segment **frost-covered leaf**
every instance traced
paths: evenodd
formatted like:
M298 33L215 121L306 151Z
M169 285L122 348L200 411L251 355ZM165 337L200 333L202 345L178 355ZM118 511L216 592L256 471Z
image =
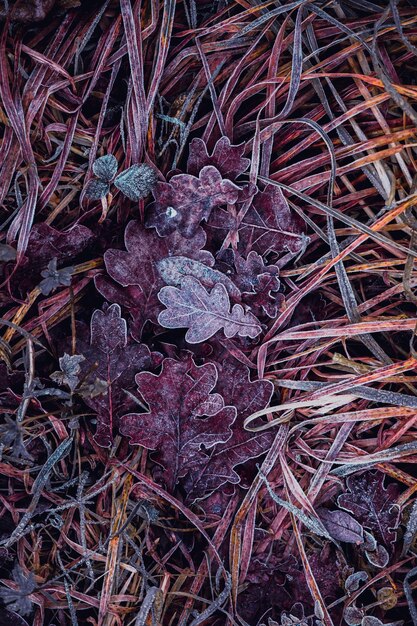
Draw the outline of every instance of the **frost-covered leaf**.
M104 197L108 194L110 189L109 184L105 181L100 179L96 179L92 178L87 184L84 191L86 198L90 200L99 200Z
M371 551L367 550L364 551L369 562L376 567L381 569L387 566L389 562L389 554L387 550L382 545L378 544L375 550Z
M105 382L106 386L104 393L90 396L83 395L85 403L97 413L97 426L95 439L100 446L106 447L112 444L113 438L113 428L118 425L119 416L132 408L132 400L128 392L135 389L134 375L143 370L151 369L152 363L152 355L147 347L132 341L128 341L126 320L122 317L119 304L114 304L101 311L96 309L91 317L90 332L82 328L77 335L77 348L85 358L82 367L83 376L86 376L85 382L93 384L97 378Z
M364 616L362 620L362 626L384 626L382 621L378 618L374 616Z
M178 480L194 469L204 455L202 447L211 448L218 443L227 441L231 436L230 428L236 416L236 409L231 406L225 406L222 397L216 393L212 393L217 381L217 371L215 365L209 362L198 368L194 362L179 362L172 359L165 359L159 376L144 372L135 376L138 390L149 407L149 413L123 415L121 419L121 432L130 438L131 444L138 444L155 451L154 458L164 469L164 479L169 488L173 489Z
M107 183L110 183L116 175L117 173L118 164L116 158L112 154L108 154L96 159L93 165L93 171L96 176L103 181Z
M225 403L237 408L237 417L232 427L232 436L227 442L217 445L209 456L200 459L199 465L187 479L187 496L189 500L203 497L219 487L226 482L236 484L240 482L240 477L235 468L243 463L248 465L248 461L265 453L272 444L275 434L271 430L257 433L246 431L243 427L244 420L251 414L268 406L273 392L273 384L266 380L251 381L249 375L249 368L237 362L227 360L218 366L219 374L216 390L224 399Z
M70 355L65 353L59 360L60 371L53 372L50 376L50 378L59 384L68 386L73 393L79 382L79 374L81 370L80 364L85 360L85 357L81 355Z
M6 414L7 415L2 416L2 423L0 423L0 444L11 450L11 455L17 459L21 458L23 459L32 460L32 456L28 452L24 443L23 436L23 428L21 422L14 418Z
M247 577L240 596L242 596L240 616L244 618L249 625L259 624L259 616L263 615L266 607L273 607L283 615L281 611L285 611L287 619L291 619L290 614L302 619L301 607L298 611L295 607L299 602L303 605L305 618L308 624L312 626L317 623L310 618L314 610L314 601L306 581L305 573L296 551L291 551L286 540L280 541L271 541L263 554L254 554L251 560ZM322 550L309 552L308 559L314 577L323 598L328 604L341 595L340 580L344 564L341 556L332 544L327 543ZM274 553L274 544L281 545L282 553L286 554L286 560L282 556L279 560ZM285 622L286 626L290 626L289 622ZM339 619L336 623L341 624Z
M269 274L263 274L258 277L258 284L255 293L242 293L242 301L248 306L255 316L261 317L262 315L266 315L271 318L275 318L282 307L285 300L284 295L277 292L279 288L279 282L276 277L272 276Z
M305 239L303 232L303 224L299 216L291 211L287 202L280 189L269 184L264 191L259 193L254 197L252 205L244 217L239 229L239 240L238 249L241 254L248 255L252 250L262 255L272 251L279 254L286 251L291 252L295 254L302 250Z
M125 195L132 201L138 201L148 195L154 187L156 180L156 174L154 169L145 164L135 164L118 175L114 181L114 185Z
M199 280L203 286L207 289L213 288L218 283L223 284L231 298L240 298L240 292L231 279L221 272L201 263L201 262L182 256L176 256L174 257L168 257L157 262L157 268L166 285L175 286L180 286L182 279L186 276L190 276Z
M91 243L94 237L92 231L87 227L80 225L76 225L67 231L60 231L43 222L33 226L30 235L28 247L25 254L29 258L31 268L33 264L35 267L43 266L50 261L50 259L56 257L62 265L66 259L73 261L74 257L82 253Z
M276 317L279 307L281 307L285 297L281 294L276 294L280 287L280 282L278 278L279 272L279 268L275 265L266 265L261 256L252 250L248 255L246 259L237 253L234 256L234 263L236 274L232 277L235 283L243 293L242 294L243 301L248 305L253 313L258 316L265 314L272 318Z
M361 624L363 616L363 612L355 606L349 606L345 608L343 616L345 621L348 626L358 626Z
M253 250L245 258L236 252L232 254L232 260L235 270L233 277L234 282L242 292L256 292L259 286L259 281L260 277L266 274L276 279L276 290L280 285L278 278L279 274L279 268L275 265L266 265L262 257Z
M68 267L60 269L57 269L57 259L55 256L48 264L47 268L41 272L42 280L39 285L42 295L48 295L56 288L60 286L69 286L71 283L71 278L74 267Z
M334 540L350 543L359 544L363 543L363 527L350 515L343 511L331 511L321 507L317 512L324 526L332 537Z
M214 259L209 252L202 250L206 241L205 233L200 228L192 239L186 239L177 232L165 238L160 238L154 230L147 230L138 221L131 221L125 231L125 241L126 251L113 249L107 250L104 255L105 266L108 274L115 283L103 277L96 277L96 286L105 298L128 308L133 320L132 334L140 341L142 329L146 321L157 322L158 313L162 310L162 306L157 296L160 289L164 286L164 282L157 268L157 264L163 259L178 256L185 256L199 261L205 265L213 265Z
M8 608L23 616L29 615L32 610L32 602L28 596L35 590L36 586L34 574L30 572L26 575L18 563L16 563L12 572L13 581L17 584L17 588L13 589L6 587L2 587L0 590L0 597Z
M106 275L97 275L95 278L95 285L100 294L110 303L116 303L128 311L131 318L131 323L128 330L137 341L141 341L142 330L147 319L150 319L155 306L159 311L161 307L157 297L153 298L151 291L150 297L147 301L143 292L137 285L128 286L124 287L114 281Z
M364 571L360 571L352 573L348 576L345 582L345 588L348 593L351 593L358 590L361 582L364 582L368 580L368 574Z
M282 612L280 618L280 624L271 620L269 620L268 626L274 626L274 624L277 626L309 626L309 619L305 617L304 608L300 602L296 602L293 606L288 612Z
M181 174L173 176L169 183L163 182L158 182L153 191L155 202L150 207L146 223L147 227L154 227L161 236L165 236L177 230L185 237L192 238L195 234L201 222L208 219L214 207L227 204L234 204L238 200L240 188L229 180L223 179L218 170L212 166L206 166L201 171L198 178L188 174Z
M399 495L398 488L394 483L385 488L384 483L384 475L380 472L366 472L362 474L350 476L347 480L348 492L339 496L338 501L339 506L352 513L359 522L366 528L372 531L379 540L387 546L396 539L396 529L399 523L399 508L396 504L396 499Z
M222 329L227 338L237 336L254 338L262 331L259 322L251 313L246 313L240 304L236 304L231 308L228 294L224 284L217 283L209 294L197 279L190 277L186 277L182 279L180 288L168 286L163 288L158 295L159 299L168 308L159 314L158 321L164 328L188 328L185 338L189 343L197 343L205 341Z
M199 138L195 138L191 141L187 169L188 173L197 176L203 167L210 165L216 167L223 177L232 179L232 180L247 170L250 164L250 159L244 158L243 156L245 144L235 145L231 145L229 138L223 135L217 142L211 155L208 154L207 148L205 142Z
M364 530L364 543L362 547L366 550L375 551L377 547L377 542L375 538L372 533L370 533Z

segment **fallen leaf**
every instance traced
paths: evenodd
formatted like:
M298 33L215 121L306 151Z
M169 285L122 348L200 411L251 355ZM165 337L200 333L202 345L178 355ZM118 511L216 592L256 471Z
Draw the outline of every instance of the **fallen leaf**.
M232 145L228 137L222 136L216 143L211 155L209 155L205 142L199 138L195 138L191 141L187 169L188 173L197 176L203 167L210 165L215 167L221 174L222 176L233 180L248 169L251 160L243 157L245 144L236 145Z
M197 279L190 277L186 277L182 279L180 288L168 286L162 288L158 295L159 299L168 308L159 314L158 321L164 328L188 328L185 338L187 342L194 344L202 342L210 338L217 332L222 329L227 339L236 336L255 338L261 331L259 321L250 313L245 313L243 308L240 304L236 304L231 308L228 294L224 285L218 282L209 294Z
M168 358L163 361L162 370L158 376L145 372L137 374L136 379L138 390L149 407L149 413L133 413L125 415L121 418L121 432L130 438L131 444L138 444L155 451L154 458L164 468L163 477L168 486L172 491L177 481L195 468L203 454L202 447L209 449L218 443L227 441L231 436L230 428L236 416L236 409L231 406L225 406L222 397L216 393L211 393L217 383L217 371L215 365L209 362L198 368L193 361L179 362Z
M136 202L145 197L150 193L154 186L156 181L156 174L153 168L145 164L136 164L122 172L115 178L114 185L125 195L131 200Z
M149 210L146 222L146 227L154 227L160 236L166 236L177 230L186 238L192 238L196 233L201 222L208 219L214 207L227 204L233 204L238 200L240 188L229 180L223 179L218 170L212 166L206 166L200 172L198 178L189 174L181 174L173 176L168 183L158 181L153 192L155 201Z
M118 165L116 158L111 154L107 154L95 160L93 164L93 171L95 175L100 179L106 183L110 183L116 175L117 171Z
M395 502L398 495L398 487L392 483L385 489L384 482L384 475L380 472L366 472L362 474L350 476L347 480L348 492L339 496L338 501L339 506L352 513L361 524L372 531L379 540L387 546L396 540L396 529L399 523L400 510Z
M206 236L199 228L192 239L186 239L176 232L169 236L164 238L159 237L155 231L146 229L138 221L131 221L125 229L125 241L126 251L110 249L105 252L104 258L107 274L114 282L102 277L96 277L96 286L103 296L111 302L117 302L121 305L127 307L133 319L133 326L132 331L136 339L140 340L143 327L147 320L157 323L157 317L162 308L158 295L159 290L164 286L164 282L157 268L158 263L163 259L176 256L185 256L199 261L205 265L213 265L214 259L210 253L201 249L205 246Z
M280 254L287 251L297 254L304 246L303 224L298 215L293 213L280 189L274 186L270 185L254 197L252 204L240 224L238 249L241 254L246 255L253 251L263 255L269 252Z
M121 316L121 310L119 304L113 304L101 310L95 310L91 318L90 331L77 333L77 350L86 358L82 365L82 371L86 382L93 383L98 378L106 382L106 389L104 393L93 397L83 396L85 403L97 413L97 426L94 438L101 447L109 447L113 440L113 430L118 424L118 417L132 408L132 401L127 392L135 390L135 375L140 371L150 369L152 365L152 356L147 346L128 340L126 320Z
M332 537L337 541L358 544L363 543L363 528L355 519L346 512L337 510L333 511L323 508L319 508L317 512L324 526Z
M265 453L271 445L274 439L274 434L271 430L258 433L246 431L243 427L244 420L251 414L268 406L273 392L273 384L266 380L251 381L249 375L249 369L240 363L227 360L219 367L219 377L216 389L224 399L225 403L236 407L237 417L232 426L232 435L228 441L215 446L211 454L205 458L201 458L199 465L187 481L187 497L191 500L204 497L227 482L235 484L240 483L240 477L235 467Z
M240 291L228 276L198 261L182 256L168 257L157 262L157 268L166 285L176 286L180 286L182 279L186 276L190 276L199 280L206 289L212 288L219 283L225 286L227 292L230 297L240 299Z

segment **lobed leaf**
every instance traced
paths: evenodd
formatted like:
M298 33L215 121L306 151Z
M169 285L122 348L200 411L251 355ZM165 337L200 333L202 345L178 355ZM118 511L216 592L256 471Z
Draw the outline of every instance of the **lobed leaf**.
M265 314L272 318L276 317L278 310L282 305L284 300L284 295L275 293L280 289L280 282L278 278L279 272L279 268L275 265L266 265L262 257L253 250L248 254L246 259L236 252L233 256L233 261L235 273L230 277L242 292L242 299L249 306L251 311L257 316L261 316Z
M199 280L206 289L211 289L217 284L221 284L226 288L227 292L230 297L240 299L240 291L229 277L222 273L198 261L182 256L168 257L157 262L157 268L166 285L175 286L180 286L182 279L186 276L190 276Z
M177 230L186 238L192 238L196 233L200 224L203 220L207 221L214 207L229 204L234 204L238 200L240 188L227 179L223 179L219 171L215 167L208 165L201 170L198 178L189 174L179 174L172 177L169 183L161 182L157 183L153 192L155 201L149 210L146 222L146 227L154 227L160 236L166 236Z
M119 416L132 407L132 400L128 393L135 389L135 375L140 371L150 369L153 363L153 358L157 355L152 355L147 346L133 342L128 338L126 321L121 315L121 310L119 304L113 304L101 310L95 310L92 316L89 331L83 327L78 330L77 347L85 359L82 364L82 373L87 383L93 383L98 379L104 381L105 385L103 393L96 395L83 394L84 402L97 413L97 426L94 438L101 447L109 447L113 440L114 428L118 426Z
M366 472L360 475L350 476L347 480L348 492L340 495L338 499L339 506L352 513L361 524L372 531L381 542L388 546L396 539L396 529L399 524L400 509L394 502L398 494L397 485L391 484L384 488L384 475L380 472Z
M239 240L238 249L241 254L248 255L252 250L263 256L270 251L279 254L286 251L296 254L302 250L304 244L303 225L297 214L292 213L286 200L281 190L274 186L268 185L263 192L258 193L254 198L252 205L247 212L242 221L239 228Z
M185 255L206 265L213 265L214 259L210 253L201 249L205 246L206 238L204 232L199 228L193 238L186 239L176 232L165 238L159 237L155 231L145 229L138 221L131 221L126 228L124 237L126 250L108 249L103 256L107 273L112 281L102 277L96 277L96 286L105 298L111 302L115 302L127 307L133 319L132 333L139 341L145 324L149 320L156 324L158 314L161 310L161 304L158 298L158 292L165 285L157 268L159 262L163 259Z
M168 358L163 361L161 374L157 375L143 372L136 375L138 390L149 407L149 413L133 413L125 415L121 418L121 432L130 438L131 444L138 444L155 451L154 458L164 468L163 477L171 491L177 482L189 472L194 472L201 459L206 457L201 448L211 448L218 443L227 441L231 436L231 426L236 416L236 409L231 406L224 406L223 398L218 393L212 393L217 381L217 370L215 365L210 363L197 367L193 360L186 362L179 362Z
M265 408L270 402L273 391L273 384L266 380L250 381L249 368L233 360L227 360L218 365L219 374L216 389L224 399L225 403L234 406L237 411L237 417L232 426L232 434L228 441L217 445L208 457L200 459L199 465L187 479L187 498L191 500L205 497L211 492L227 482L234 484L240 483L240 477L235 468L244 463L248 466L249 461L258 457L266 452L272 444L275 435L269 430L258 434L246 431L243 426L245 418L257 411Z
M254 338L262 331L258 319L250 313L245 313L243 308L240 304L236 304L231 308L228 294L224 284L217 283L209 293L205 290L200 281L192 277L188 276L182 279L180 288L168 286L162 288L158 295L159 299L167 308L159 314L158 319L159 323L166 328L188 328L185 338L187 342L194 344L205 341L222 329L227 338L237 336Z
M213 166L219 171L222 176L233 180L246 171L250 164L250 159L243 157L245 147L244 144L236 145L232 145L228 137L223 136L215 144L212 154L209 155L206 144L201 138L194 138L190 143L189 155L187 163L187 173L197 176L200 171L208 165Z

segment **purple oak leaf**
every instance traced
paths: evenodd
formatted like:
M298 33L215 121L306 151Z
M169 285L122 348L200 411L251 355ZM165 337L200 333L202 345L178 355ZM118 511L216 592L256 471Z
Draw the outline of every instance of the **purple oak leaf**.
M240 483L239 474L235 471L235 467L267 452L273 441L275 434L271 431L267 431L255 433L247 431L243 427L244 420L253 413L267 407L271 399L273 391L273 384L266 380L251 381L249 375L249 368L237 362L226 360L219 368L219 377L216 390L224 399L225 403L236 407L237 417L232 426L232 436L227 442L217 444L210 455L200 459L199 465L187 480L187 497L190 501L196 499L204 497L227 482L234 484Z
M249 308L253 312L255 316L260 317L265 314L271 318L275 318L282 307L285 300L284 295L277 292L279 288L279 283L278 279L270 274L262 274L258 276L258 282L255 293L247 292L242 294L242 300Z
M96 286L102 295L111 302L117 302L121 305L127 307L133 319L132 334L139 341L145 321L157 322L157 317L162 308L161 304L158 298L158 292L164 286L164 282L158 270L158 264L161 260L176 256L185 256L199 261L205 265L213 265L214 259L210 253L202 249L206 241L205 233L200 228L191 239L186 239L176 232L165 238L159 237L155 231L145 229L138 221L133 221L128 224L125 233L125 241L126 251L113 249L107 250L104 255L106 270L112 281L104 277L96 277Z
M322 596L324 600L333 600L340 594L342 574L345 564L343 554L337 551L335 547L330 543L326 543L320 552L315 551L308 555L309 562L314 576ZM301 568L293 572L293 578L289 586L292 592L292 601L298 601L304 604L313 604L314 600L309 595L309 591L304 570Z
M251 160L243 157L244 149L244 144L236 145L231 145L229 138L223 135L217 142L211 155L208 154L207 148L205 143L202 139L194 138L190 144L190 150L187 165L187 171L191 174L197 176L202 168L209 165L213 166L225 177L233 180L248 169Z
M211 247L220 249L227 235L231 232L237 241L237 250L240 255L247 258L251 251L263 256L272 253L282 256L286 254L295 255L301 252L306 243L307 239L303 232L304 224L297 214L291 211L286 199L279 188L269 184L263 192L259 192L254 196L250 205L241 222L237 224L236 218L228 211L221 207L216 208L212 213L205 229L207 233ZM237 202L243 201L241 193Z
M189 174L181 174L173 176L169 183L163 182L158 182L153 191L155 201L150 208L146 223L146 227L154 227L160 236L166 236L177 230L186 238L191 238L195 236L201 222L208 219L213 208L222 205L236 203L239 197L240 188L229 180L223 179L218 170L212 166L206 166L201 171L198 178Z
M352 516L345 512L337 510L333 511L323 508L319 508L317 512L324 526L329 533L336 541L340 541L348 543L360 544L364 542L363 529L361 525Z
M135 389L135 373L151 368L153 356L146 346L133 342L128 342L127 327L126 322L121 315L120 305L112 304L103 311L99 310L94 311L91 320L90 331L77 336L77 349L85 358L81 367L82 374L85 378L85 382L92 383L97 379L105 382L105 392L91 397L85 394L83 396L85 403L97 413L97 430L94 438L99 445L105 447L110 446L113 440L113 429L118 426L118 417L132 408L132 400L128 393Z
M158 376L143 372L136 375L138 390L149 407L149 412L140 414L134 413L124 415L121 419L121 432L130 438L130 444L138 444L155 451L154 458L163 468L163 477L168 487L172 490L178 481L199 464L200 459L205 457L202 447L211 448L220 442L226 442L231 436L230 428L236 416L236 409L231 406L225 406L222 397L217 393L212 393L217 381L217 370L215 365L210 362L198 368L193 361L181 362L168 358L163 361L162 371Z
M254 554L251 560L246 580L248 586L239 594L240 603L239 614L250 624L258 624L261 616L265 615L265 606L275 606L279 611L285 610L295 614L291 626L308 626L299 620L302 616L300 604L304 607L304 615L313 613L314 604L299 557L286 541L281 541L272 546L265 553ZM336 552L334 547L328 542L321 551L309 551L308 558L311 569L323 598L331 600L341 596L340 584L345 566L340 552ZM279 626L290 626L289 622L284 619ZM308 624L318 623L309 619Z
M265 190L255 195L249 208L238 228L238 240L237 249L240 255L247 257L252 250L263 256L271 252L281 255L286 252L296 255L302 250L306 240L303 230L304 224L297 214L292 212L280 189L269 184ZM212 247L219 247L223 242L229 231L235 231L237 227L235 220L230 213L220 208L213 211L207 225L207 230Z
M242 299L249 306L251 311L257 316L261 316L265 314L272 318L276 317L278 310L283 305L284 297L282 294L276 294L280 287L279 274L279 268L275 265L265 265L261 256L252 250L248 255L246 259L237 253L233 254L233 261L235 269L235 274L230 277L233 281L242 292Z
M110 303L117 303L124 309L129 312L130 318L129 331L133 338L140 342L145 321L143 313L151 311L151 301L149 301L149 306L144 309L143 302L143 292L138 286L134 285L123 287L105 275L97 275L94 280L96 288L103 297ZM156 304L159 308L159 299Z
M224 285L218 282L209 294L197 279L188 276L182 279L180 288L169 286L163 288L158 295L159 299L168 308L159 314L158 321L164 328L188 328L185 338L187 342L194 344L202 342L210 338L217 332L222 329L227 338L237 336L254 338L262 331L258 320L250 312L246 313L240 304L236 304L231 308L228 294Z
M259 276L267 274L277 279L277 288L279 288L279 282L278 278L279 272L279 268L275 265L266 265L261 256L254 251L251 251L248 255L246 259L237 253L233 253L233 262L235 269L235 275L232 277L235 283L242 292L256 292L259 282Z
M274 252L278 254L288 251L295 254L302 250L305 238L303 234L303 223L299 217L291 211L284 196L279 188L269 185L264 191L257 194L254 198L251 206L240 224L238 249L241 254L248 255L252 249L261 255L265 255L269 252Z
M157 263L158 270L166 285L173 286L180 286L182 279L186 276L190 276L199 280L206 289L211 289L218 283L224 285L228 294L233 298L240 299L240 291L229 277L222 273L198 261L185 257L177 256L163 259Z
M347 480L348 492L339 496L338 501L339 506L353 514L358 521L366 528L372 531L376 537L388 547L396 538L396 529L399 525L400 511L396 501L399 495L398 488L395 484L389 484L385 489L384 482L384 475L380 472L366 472L362 474L350 476Z

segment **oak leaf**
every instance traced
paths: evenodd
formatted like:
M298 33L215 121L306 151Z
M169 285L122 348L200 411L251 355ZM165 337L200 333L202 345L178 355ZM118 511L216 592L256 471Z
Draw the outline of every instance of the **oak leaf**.
M239 197L240 188L228 179L223 179L219 171L215 167L208 165L201 170L198 178L189 174L179 174L172 177L169 182L158 182L153 191L155 202L150 207L146 222L146 227L154 227L160 236L166 236L177 230L186 238L192 238L196 233L201 222L208 219L214 207L236 203Z
M209 293L205 290L200 281L190 276L182 278L180 288L169 286L163 288L158 295L159 299L167 308L159 314L158 321L164 328L188 328L185 338L187 342L194 344L202 342L210 338L217 332L222 329L227 339L236 336L255 338L261 331L259 320L249 312L245 312L241 304L236 304L231 308L228 294L224 284L217 283Z
M118 304L105 307L104 311L95 310L91 318L90 331L77 333L77 349L84 357L81 368L85 383L92 383L98 379L106 383L104 393L97 395L83 395L85 403L97 413L97 426L94 438L101 447L108 447L112 444L114 427L117 427L120 415L132 408L132 400L129 393L135 389L135 375L140 371L149 369L153 363L153 356L157 359L157 355L152 355L147 346L136 343L128 338L126 321L121 315L121 310Z
M131 444L138 444L155 451L154 458L163 468L163 477L168 487L172 490L180 478L194 469L205 456L202 448L209 449L219 443L227 441L232 435L230 428L236 416L236 409L231 406L224 406L223 398L217 393L212 393L217 381L217 369L213 362L197 367L192 359L187 362L166 358L163 362L161 373L157 376L143 371L136 375L136 381L140 394L149 407L148 413L131 413L121 417L121 432L130 438Z
M366 528L372 531L376 537L387 546L396 539L396 529L399 524L400 511L396 501L398 495L398 488L394 483L384 487L384 475L380 472L366 472L362 474L350 476L347 480L348 492L339 496L338 501L339 506L353 514L358 521Z

